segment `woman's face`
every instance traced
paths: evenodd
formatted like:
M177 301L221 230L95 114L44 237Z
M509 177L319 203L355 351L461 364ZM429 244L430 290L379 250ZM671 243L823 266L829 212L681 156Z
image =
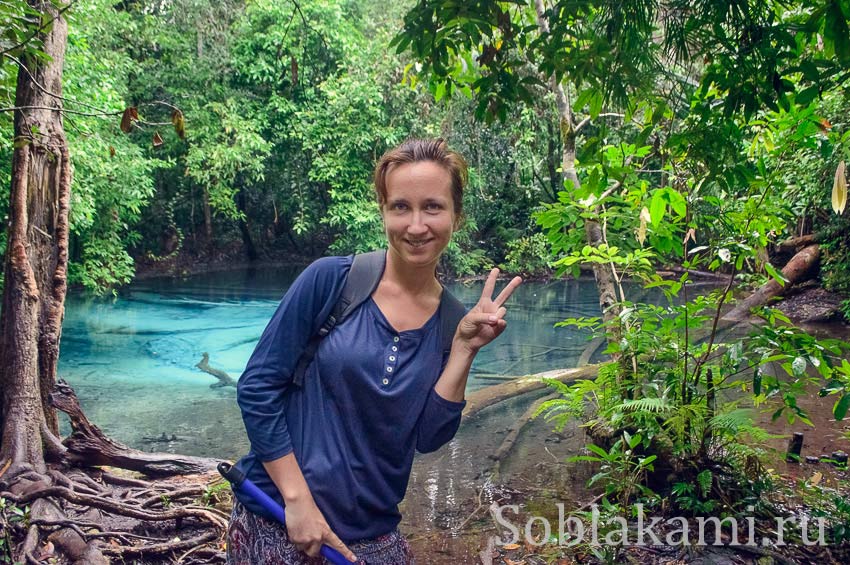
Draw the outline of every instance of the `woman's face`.
M431 160L397 165L387 174L386 181L387 198L382 213L390 251L405 264L416 267L435 266L447 246L453 232L456 220L451 191L451 176L447 170Z

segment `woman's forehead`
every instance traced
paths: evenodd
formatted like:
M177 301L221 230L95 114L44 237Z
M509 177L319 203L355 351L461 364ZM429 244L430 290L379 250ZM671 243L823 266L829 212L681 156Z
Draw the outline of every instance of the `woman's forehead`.
M451 193L451 187L452 181L450 173L442 166L431 161L421 161L423 162L407 163L401 164L393 168L387 175L387 184L388 198L420 196L429 197L449 197Z

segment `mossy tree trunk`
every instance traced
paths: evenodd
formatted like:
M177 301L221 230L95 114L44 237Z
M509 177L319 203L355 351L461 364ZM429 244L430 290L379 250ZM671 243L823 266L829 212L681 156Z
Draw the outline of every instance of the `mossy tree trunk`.
M2 309L0 316L0 396L2 400L2 442L0 446L0 461L29 465L40 471L44 469L44 447L59 449L57 418L47 399L55 381L65 297L68 253L68 221L71 174L68 147L62 121L62 71L67 35L67 24L52 3L41 0L30 0L29 5L54 21L39 34L45 58L23 57L17 80L12 176Z

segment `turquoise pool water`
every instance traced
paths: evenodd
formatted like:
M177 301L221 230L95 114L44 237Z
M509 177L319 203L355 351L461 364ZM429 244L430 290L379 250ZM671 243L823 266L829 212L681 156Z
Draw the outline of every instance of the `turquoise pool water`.
M94 298L76 294L68 295L58 374L73 385L89 418L113 437L135 448L234 458L245 452L247 445L232 387L210 389L216 379L194 367L204 352L210 353L210 365L238 378L270 316L300 268L271 268L206 274L182 279L155 279L133 283L115 299ZM470 390L493 384L499 376L520 375L574 365L588 342L588 335L573 328L553 328L554 323L567 317L598 313L597 291L592 281L525 282L510 299L507 331L477 357L469 383ZM483 282L466 285L454 283L448 288L469 307L478 300ZM159 441L163 434L175 441Z

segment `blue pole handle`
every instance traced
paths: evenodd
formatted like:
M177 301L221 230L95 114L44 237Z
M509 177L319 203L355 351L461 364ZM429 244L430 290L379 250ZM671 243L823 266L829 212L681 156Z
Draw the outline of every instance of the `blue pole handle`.
M240 470L226 462L221 462L218 466L219 473L230 482L235 489L251 498L274 516L280 523L285 525L285 509L271 498L244 475ZM323 544L319 553L334 565L350 565L350 561L338 551L331 547Z

